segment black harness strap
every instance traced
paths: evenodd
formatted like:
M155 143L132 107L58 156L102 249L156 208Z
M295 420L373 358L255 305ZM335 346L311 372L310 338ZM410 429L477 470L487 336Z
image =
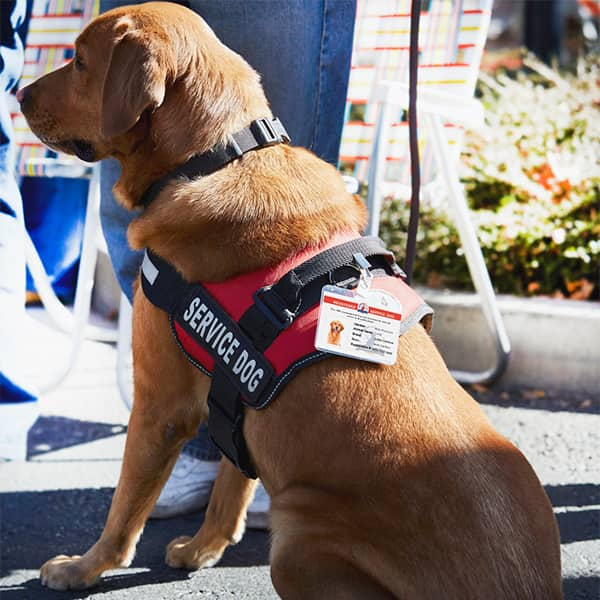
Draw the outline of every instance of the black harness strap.
M244 411L244 406L241 400L239 391L231 383L221 368L216 368L213 372L211 386L208 397L209 414L208 421L209 436L221 451L246 477L253 479L257 477L246 443L243 433Z
M185 321L185 307L191 306L190 302L197 298L224 323L228 331L234 331L236 340L248 340L241 344L241 349L251 353L252 343L234 321L218 305L207 291L199 284L189 284L172 265L147 248L142 265L141 285L145 295L153 304L165 311L168 315L174 337L179 344L174 328L175 321L193 337L196 332L189 319ZM239 390L232 378L231 372L211 353L215 360L215 364L212 374L190 357L180 344L180 348L196 367L212 377L208 398L209 414L208 426L211 438L227 458L249 478L256 478L243 435L244 410ZM264 387L273 377L273 371L269 364L259 352L255 351L251 354L255 361L260 361L265 374L261 388L257 388L257 398ZM247 388L244 392L249 395Z
M164 260L150 249L146 249L141 268L141 283L145 296L156 306L171 315L175 313L183 298L188 297L190 285L171 264Z

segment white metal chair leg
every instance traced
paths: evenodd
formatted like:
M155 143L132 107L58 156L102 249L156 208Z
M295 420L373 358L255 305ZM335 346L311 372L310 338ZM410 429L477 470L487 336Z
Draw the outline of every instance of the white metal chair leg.
M493 336L496 358L494 364L484 371L476 372L457 370L451 372L457 380L466 383L488 383L499 377L506 368L511 348L509 339L498 306L495 294L471 218L466 199L450 154L442 120L438 115L428 114L427 118L430 125L430 133L433 138L433 147L437 165L447 187L449 201L467 261L472 280L481 300L482 308L489 329Z
M133 402L132 360L131 355L132 319L132 308L131 304L125 295L121 294L119 313L119 322L117 342L117 380L121 398L126 407L131 410Z
M368 235L374 236L378 235L380 226L380 217L383 201L383 190L382 182L384 181L386 165L386 155L392 121L392 109L396 107L386 100L390 90L386 86L385 91L386 96L385 101L381 104L379 117L377 121L372 152L369 162L368 177L367 176L368 188L367 206L369 221L368 219L367 231Z
M438 114L421 111L420 118L428 120L436 164L445 183L451 208L465 253L472 280L481 300L483 312L488 326L493 337L496 357L494 364L484 371L475 371L453 370L452 374L459 381L466 383L482 383L491 382L500 376L507 366L510 349L510 343L498 305L481 250L470 216L465 196L456 171L454 157L451 156L442 120ZM382 185L393 112L397 103L400 106L405 86L394 83L382 82L378 93L382 103L374 138L373 150L370 160L368 179L369 184L367 205L369 213L368 235L378 235L383 197ZM483 115L475 114L473 118L479 121Z

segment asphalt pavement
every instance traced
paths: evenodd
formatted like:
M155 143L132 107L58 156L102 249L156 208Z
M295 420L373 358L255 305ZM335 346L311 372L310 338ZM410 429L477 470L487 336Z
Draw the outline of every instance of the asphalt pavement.
M40 400L41 416L29 434L29 456L26 462L0 462L0 599L5 600L33 600L81 598L155 600L163 599L230 598L268 599L277 597L270 582L268 562L269 537L267 532L247 531L241 543L228 549L218 566L194 573L168 568L164 563L164 548L175 536L193 533L203 520L202 512L166 521L148 521L131 568L108 572L96 587L82 592L55 592L41 586L37 575L41 563L58 553L81 554L99 537L119 471L128 415L117 390L114 363L115 349L107 344L86 342L75 371L61 387ZM563 393L537 389L489 389L478 387L470 390L481 403L495 427L519 446L536 470L554 506L561 534L565 599L570 600L600 600L600 413L597 398L583 394ZM37 344L32 344L32 376L41 382L66 350L66 340L34 323L31 328Z

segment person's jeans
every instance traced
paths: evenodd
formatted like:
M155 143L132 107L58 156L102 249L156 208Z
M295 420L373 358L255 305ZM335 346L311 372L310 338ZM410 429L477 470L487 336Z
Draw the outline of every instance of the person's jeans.
M337 163L343 123L351 55L355 12L355 0L324 0L308 2L301 0L190 0L184 3L202 16L213 29L221 41L244 57L259 73L274 115L279 117L290 135L293 144L306 147L328 162ZM131 301L133 280L137 277L143 254L131 251L127 245L126 230L128 223L135 215L116 204L111 190L118 177L119 167L115 160L106 160L101 165L101 213L104 232L112 262L121 287ZM208 438L206 428L202 427L198 436L184 447L184 452L205 460L219 457L218 453ZM117 0L101 0L101 11L132 2Z
M23 323L25 316L25 258L23 210L21 196L15 178L15 161L12 126L9 105L9 92L15 85L20 75L23 63L23 47L16 30L25 18L26 0L14 0L10 2L3 2L0 8L1 29L0 52L0 345L0 458L25 458L27 432L37 415L36 392L25 382L22 374L23 366L27 360L27 346L29 342L23 332Z

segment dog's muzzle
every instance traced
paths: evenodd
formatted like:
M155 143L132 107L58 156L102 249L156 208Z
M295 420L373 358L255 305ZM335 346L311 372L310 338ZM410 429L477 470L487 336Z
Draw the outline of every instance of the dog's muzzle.
M83 140L72 140L70 144L74 153L75 153L77 157L86 162L95 162L96 158L96 154L94 148L90 143Z

